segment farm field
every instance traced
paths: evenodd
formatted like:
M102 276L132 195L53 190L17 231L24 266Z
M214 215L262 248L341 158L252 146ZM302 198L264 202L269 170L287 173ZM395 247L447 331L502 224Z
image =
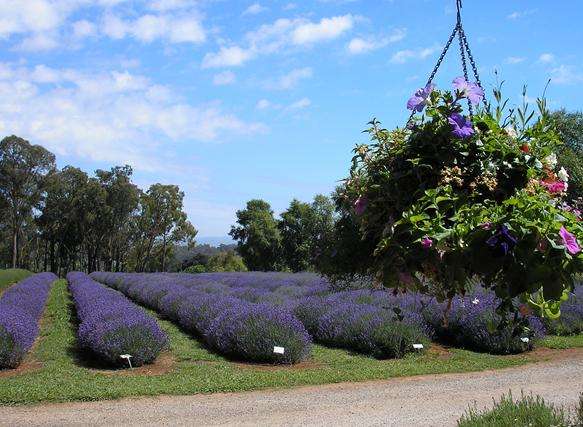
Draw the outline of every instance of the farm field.
M181 395L200 393L229 392L353 381L379 380L414 375L490 370L517 366L554 357L562 348L583 347L583 336L559 337L548 337L541 342L537 351L513 355L493 355L433 344L425 353L408 353L401 359L381 360L350 350L314 344L309 357L294 365L276 365L269 363L250 363L224 356L173 322L150 309L146 309L147 314L155 318L168 339L169 345L167 350L162 351L154 363L131 370L109 367L80 349L77 337L77 317L66 280L57 280L51 289L45 313L41 320L39 338L19 369L0 371L0 403L6 405L45 402L80 401L121 398L130 396ZM189 276L184 279L195 280L196 276Z

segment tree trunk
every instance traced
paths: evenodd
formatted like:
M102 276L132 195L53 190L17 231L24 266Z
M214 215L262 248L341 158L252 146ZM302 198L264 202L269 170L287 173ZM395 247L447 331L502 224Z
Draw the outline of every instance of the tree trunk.
M162 264L162 272L165 272L166 270L166 236L164 233L163 238L163 245Z
M14 228L13 233L13 237L12 258L12 268L17 268L17 264L18 258L17 254L18 252L18 230Z

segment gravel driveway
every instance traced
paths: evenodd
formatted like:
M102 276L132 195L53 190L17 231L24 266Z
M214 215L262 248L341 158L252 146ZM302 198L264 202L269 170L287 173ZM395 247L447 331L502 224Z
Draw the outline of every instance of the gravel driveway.
M515 395L520 395L521 390L542 395L547 400L566 407L574 405L583 389L583 349L568 352L559 360L538 363L511 369L473 373L415 377L362 383L346 383L313 387L228 394L181 396L169 396L84 403L53 404L23 407L0 407L0 426L95 425L206 425L284 426L297 425L329 425L438 426L453 425L471 402L476 401L480 408L492 404L492 398L512 390Z

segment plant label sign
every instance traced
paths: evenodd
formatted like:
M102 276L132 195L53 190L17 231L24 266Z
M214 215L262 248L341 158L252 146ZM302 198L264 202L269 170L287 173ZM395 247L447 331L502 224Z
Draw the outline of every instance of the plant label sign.
M276 354L283 354L285 353L285 349L284 347L274 346L273 352Z
M420 350L424 348L423 344L413 344L413 348L417 350Z

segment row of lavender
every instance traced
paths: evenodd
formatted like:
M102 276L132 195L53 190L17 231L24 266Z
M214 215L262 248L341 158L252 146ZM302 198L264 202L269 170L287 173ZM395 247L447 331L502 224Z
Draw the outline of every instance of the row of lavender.
M341 300L346 294L334 294L329 296L329 284L321 277L311 274L263 273L222 273L191 275L187 274L162 274L93 273L93 278L121 290L132 298L160 312L179 323L222 353L247 360L276 362L282 360L281 356L274 356L272 348L288 346L282 338L272 339L275 330L291 329L299 331L305 336L304 327L316 341L336 347L345 348L380 358L398 358L409 352L416 351L420 344L427 344L432 332L412 310L401 314L377 305ZM302 352L300 357L286 362L302 360L308 352ZM274 325L273 316L277 312L278 322ZM245 347L253 347L255 351L245 351Z
M394 295L390 292L365 290L338 292L331 292L328 283L319 276L310 274L262 273L211 273L194 275L186 274L162 274L122 275L124 280L144 281L162 283L166 286L178 285L241 299L250 302L279 306L294 313L301 321L316 341L335 346L349 348L380 357L392 357L410 349L409 342L435 339L473 350L499 354L518 353L532 349L534 342L544 335L545 328L549 333L569 335L583 332L583 286L577 287L563 307L561 319L554 321L544 321L527 312L515 318L508 318L504 328L500 328L502 318L495 311L500 302L493 294L478 287L466 296L455 298L447 318L448 328L443 327L444 305L426 296L416 294ZM384 346L387 340L392 343L391 349ZM389 329L393 335L386 336Z
M80 348L88 352L100 362L115 366L127 367L130 362L132 366L139 366L153 362L162 350L168 346L168 337L160 328L156 320L120 293L96 282L84 273L76 272L71 272L67 276L79 323L77 334Z
M496 312L499 302L494 295L479 288L464 297L454 299L448 318L448 328L443 327L444 305L429 297L419 294L395 294L382 290L360 290L332 292L328 283L319 276L314 274L256 273L218 273L193 275L179 274L159 274L158 277L193 287L207 286L211 283L225 287L224 293L250 301L280 305L293 312L301 320L315 340L324 344L351 349L378 357L398 357L412 349L412 343L421 343L434 339L470 349L498 354L517 353L532 349L533 343L544 335L544 328L539 318L526 314L510 321L505 328L498 328L502 319Z
M53 273L40 273L29 277L14 285L4 292L0 301L0 368L15 368L20 364L26 354L32 346L39 332L39 321L44 309L52 283L58 278Z
M203 340L205 344L219 353L231 358L254 362L291 364L305 360L311 353L311 338L302 324L290 311L272 304L261 304L250 302L229 294L229 287L223 284L210 282L197 286L192 286L170 275L109 273L92 273L93 278L120 291L133 300L150 308L179 324L182 328Z

